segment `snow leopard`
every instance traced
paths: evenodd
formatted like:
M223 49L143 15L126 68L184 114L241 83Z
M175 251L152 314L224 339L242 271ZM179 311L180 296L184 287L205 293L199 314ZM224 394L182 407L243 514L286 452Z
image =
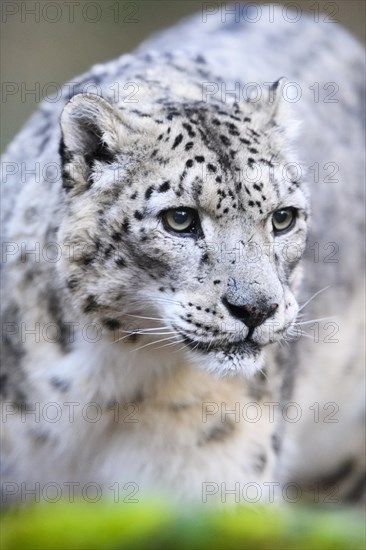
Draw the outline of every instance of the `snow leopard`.
M294 23L283 17L280 7L275 7L276 24L263 17L254 23L236 13L197 15L149 38L135 52L94 67L71 84L65 84L57 101L44 101L2 156L2 503L72 497L69 493L132 502L160 494L179 501L217 502L298 501L310 494L315 502L346 502L360 499L365 469L363 292L365 152L364 145L365 63L363 47L342 28L304 15Z

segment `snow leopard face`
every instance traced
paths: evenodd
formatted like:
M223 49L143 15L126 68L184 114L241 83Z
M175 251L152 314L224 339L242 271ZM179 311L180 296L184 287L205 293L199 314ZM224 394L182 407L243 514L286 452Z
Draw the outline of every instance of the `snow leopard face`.
M60 239L70 252L62 264L61 273L77 311L83 318L101 325L106 334L123 345L162 347L169 354L181 348L202 367L221 374L241 371L249 375L261 367L265 345L281 338L296 318L298 306L294 295L300 274L299 261L303 252L306 238L307 201L297 165L288 151L291 145L282 108L278 101L246 102L242 104L204 103L198 101L153 103L144 111L116 107L95 95L74 96L64 110L62 120L63 141L61 151L64 167L64 187L67 194L67 211L59 233Z

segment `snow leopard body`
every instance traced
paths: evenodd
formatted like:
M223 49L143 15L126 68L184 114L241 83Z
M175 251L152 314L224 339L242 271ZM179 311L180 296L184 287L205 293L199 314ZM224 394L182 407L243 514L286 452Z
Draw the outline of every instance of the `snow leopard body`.
M270 500L273 489L294 482L302 489L317 483L324 495L346 500L359 496L364 469L363 271L364 109L364 51L343 29L303 17L295 24L282 20L278 11L276 25L262 19L254 24L217 15L193 18L148 40L136 53L94 67L72 87L65 85L60 101L45 102L7 149L2 160L3 235L2 358L2 481L5 501L23 498L25 490L57 483L66 495L72 483L77 493L90 483L98 484L105 496L115 496L116 485L125 497L138 498L157 493L185 499L226 500L250 499L249 485L262 500ZM184 236L166 225L166 210L188 208L197 216L197 225ZM293 208L294 224L287 233L274 235L272 216L280 208Z

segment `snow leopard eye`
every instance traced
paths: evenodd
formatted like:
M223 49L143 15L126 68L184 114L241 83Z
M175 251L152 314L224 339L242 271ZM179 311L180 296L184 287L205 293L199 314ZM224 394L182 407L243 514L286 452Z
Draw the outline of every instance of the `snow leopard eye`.
M280 209L274 212L272 218L272 224L274 229L274 233L277 234L283 233L288 231L294 226L296 218L296 208L286 208Z
M165 229L171 232L187 234L196 232L197 227L198 223L198 213L194 210L190 208L185 208L181 208L165 210L162 214L162 218Z

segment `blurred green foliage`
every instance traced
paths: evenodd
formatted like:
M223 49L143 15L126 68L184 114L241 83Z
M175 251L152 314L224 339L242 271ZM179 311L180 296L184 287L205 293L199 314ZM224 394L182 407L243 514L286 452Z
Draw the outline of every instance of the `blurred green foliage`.
M6 550L67 550L81 549L156 550L166 549L185 550L192 549L259 550L270 549L287 550L303 549L360 550L365 548L365 529L362 515L359 511L342 509L331 510L318 507L307 508L302 506L266 507L232 506L228 508L207 508L203 506L190 506L183 510L161 501L152 501L148 503L118 504L102 502L92 503L80 502L66 503L62 502L25 506L5 512L2 519L1 532L1 549Z

